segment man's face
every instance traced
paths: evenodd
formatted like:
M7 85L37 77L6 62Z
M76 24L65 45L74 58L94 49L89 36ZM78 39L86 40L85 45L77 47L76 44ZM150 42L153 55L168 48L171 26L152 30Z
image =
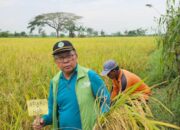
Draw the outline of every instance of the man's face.
M109 72L107 76L111 79L115 79L116 77L116 72L117 71L113 70Z
M77 55L75 51L67 51L62 53L61 53L54 56L55 63L56 63L59 69L60 69L65 73L71 73L76 66L77 62Z

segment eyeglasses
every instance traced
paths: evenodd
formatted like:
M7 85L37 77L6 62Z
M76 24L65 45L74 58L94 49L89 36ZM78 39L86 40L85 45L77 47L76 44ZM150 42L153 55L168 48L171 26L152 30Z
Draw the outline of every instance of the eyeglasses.
M74 55L76 54L68 54L70 55L63 56L55 55L54 58L56 62L63 63L66 59L67 62L72 60Z

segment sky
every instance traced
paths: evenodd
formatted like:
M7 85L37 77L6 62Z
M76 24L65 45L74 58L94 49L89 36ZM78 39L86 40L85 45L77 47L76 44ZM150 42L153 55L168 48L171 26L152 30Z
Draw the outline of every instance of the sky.
M120 32L124 32L126 30L132 30L140 28L148 29L148 33L154 33L157 27L157 23L156 19L160 17L160 14L165 14L166 0L0 0L0 27L1 31L19 32L23 31L30 32L27 28L29 22L36 16L40 14L56 12L69 12L83 17L80 22L86 27L90 27L98 31L104 30L108 34L120 31ZM154 8L150 8L144 5L147 4L152 4ZM53 32L53 30L48 29L48 33Z

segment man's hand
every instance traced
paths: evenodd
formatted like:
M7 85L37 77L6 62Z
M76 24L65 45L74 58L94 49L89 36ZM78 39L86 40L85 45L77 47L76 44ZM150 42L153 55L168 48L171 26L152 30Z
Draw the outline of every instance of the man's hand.
M40 116L36 116L36 117L33 123L33 129L36 130L41 130L42 129L44 125L44 121Z

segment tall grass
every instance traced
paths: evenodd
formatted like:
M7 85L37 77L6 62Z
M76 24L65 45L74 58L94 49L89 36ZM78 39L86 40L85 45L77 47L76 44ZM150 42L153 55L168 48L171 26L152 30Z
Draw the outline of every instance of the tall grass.
M159 24L166 27L165 34L161 35L161 39L159 44L159 48L154 54L154 56L150 62L156 69L151 73L150 74L152 78L151 79L152 82L157 82L165 80L168 81L168 84L161 85L159 88L154 91L154 95L160 100L169 108L176 114L173 117L168 114L162 110L160 109L158 105L152 104L152 108L157 118L167 121L171 122L175 122L178 125L180 125L180 113L179 109L180 105L180 79L179 81L180 73L180 34L180 5L180 1L176 0L167 0L166 10L166 14L161 16L160 21L159 19ZM152 76L156 76L158 78L156 78ZM154 57L157 56L159 57Z

